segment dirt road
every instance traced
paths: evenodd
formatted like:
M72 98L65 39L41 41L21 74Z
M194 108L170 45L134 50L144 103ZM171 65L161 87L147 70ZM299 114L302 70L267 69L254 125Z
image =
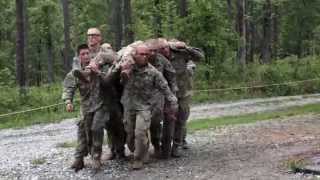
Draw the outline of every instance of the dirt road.
M65 120L58 124L38 125L17 130L10 129L0 131L0 179L128 179L172 179L176 180L195 179L307 179L318 178L314 176L289 173L286 164L294 156L313 153L316 157L318 151L320 156L320 120L318 115L306 115L287 119L279 119L271 121L260 122L255 124L232 126L200 131L188 136L191 148L185 151L185 157L164 161L154 160L143 170L133 172L129 170L129 163L125 161L107 161L99 174L93 174L89 168L76 173L69 169L73 157L74 147L61 147L61 143L76 141L76 129L75 120ZM214 117L264 111L269 111L294 105L320 102L320 95L316 94L311 96L282 97L267 99L258 99L224 103L219 103L193 106L191 114L193 118Z

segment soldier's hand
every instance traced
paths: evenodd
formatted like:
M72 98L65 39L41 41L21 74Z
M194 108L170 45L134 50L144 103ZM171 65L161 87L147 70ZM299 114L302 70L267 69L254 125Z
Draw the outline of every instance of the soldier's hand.
M100 72L99 65L100 64L95 63L97 62L91 61L90 64L85 68L87 68L94 72L99 73Z
M68 103L66 106L66 111L69 112L73 112L74 108L72 103Z

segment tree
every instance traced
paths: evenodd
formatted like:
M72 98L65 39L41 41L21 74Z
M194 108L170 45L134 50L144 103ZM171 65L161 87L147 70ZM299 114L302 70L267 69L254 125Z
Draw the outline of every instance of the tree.
M246 36L246 21L245 17L246 7L246 0L237 0L237 31L239 35L239 39L238 50L237 59L238 63L242 65L243 67L246 63L246 43L247 45Z
M24 94L25 92L26 85L25 58L25 17L24 19L25 12L24 14L25 7L24 0L16 0L16 26L17 30L16 39L16 77L17 83L20 89L20 94Z
M123 10L124 20L124 35L125 43L126 45L132 43L134 40L134 35L133 28L132 17L131 0L124 0L124 6Z
M122 29L123 31L122 24L122 15L121 17L122 11L122 7L121 9L122 4L122 0L112 0L111 4L112 10L112 31L114 38L114 46L115 50L119 50L121 48L122 42Z
M271 0L265 0L265 3L263 7L264 12L263 21L263 38L261 54L262 62L265 63L270 63L271 61L271 55L272 37L272 13L271 6L272 8Z
M70 39L70 24L69 7L69 0L61 0L63 12L64 26L64 43L63 54L63 58L64 70L65 74L68 73L71 68L71 57L70 50L71 52Z
M161 5L160 0L154 0L154 15L153 13L154 17L154 32L156 37L161 37L163 36L162 29L162 24L161 9Z

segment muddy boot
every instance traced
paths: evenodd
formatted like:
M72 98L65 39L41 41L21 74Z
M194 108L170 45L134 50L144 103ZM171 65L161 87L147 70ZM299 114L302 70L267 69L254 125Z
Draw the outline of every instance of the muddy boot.
M127 158L124 151L117 153L117 158L119 159L126 160Z
M101 155L99 154L94 154L92 157L92 167L95 171L99 171L102 165L101 162L100 158L101 160Z
M179 151L179 146L175 145L173 145L172 149L171 156L177 158L181 157L180 150Z
M145 164L149 164L151 162L150 158L149 153L146 153L144 157L143 158L142 162Z
M190 148L186 140L183 140L182 147L184 149L189 149Z
M139 170L143 168L143 162L140 160L134 160L133 164L132 165L132 169L135 170Z
M108 154L104 154L102 158L102 161L114 160L116 157L115 153L110 152L112 153Z
M169 159L170 155L170 151L169 148L162 148L161 155L161 159Z
M160 147L154 147L154 155L153 153L154 158L160 159L161 157L161 151Z
M75 172L77 172L82 169L84 168L84 163L83 158L76 158L72 165L71 166L72 170L73 168Z

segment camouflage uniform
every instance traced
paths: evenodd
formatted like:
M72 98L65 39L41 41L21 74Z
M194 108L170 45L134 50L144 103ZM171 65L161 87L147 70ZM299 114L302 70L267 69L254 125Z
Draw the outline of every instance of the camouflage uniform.
M187 47L180 49L170 45L170 49L171 55L170 60L172 64L176 71L176 77L178 88L177 94L179 108L177 117L177 121L175 121L174 139L173 143L173 147L176 151L178 146L182 144L183 139L183 135L186 128L186 122L189 116L190 112L190 100L191 94L192 84L190 80L190 76L187 69L187 63L191 60L198 61L205 56L203 54L199 49L191 47Z
M156 154L160 149L160 138L161 142L162 146L161 145L162 152L168 154L170 151L171 147L171 143L173 135L173 120L169 118L167 114L167 113L163 110L168 108L169 104L167 101L166 103L163 96L158 98L160 99L159 100L155 106L153 111L152 112L152 117L150 130L151 134L151 141L153 146L154 146ZM169 60L162 55L158 53L157 53L154 59L149 62L165 77L172 92L175 93L177 90L177 86L176 82L175 71ZM163 131L162 130L161 125L161 121L164 120L163 123ZM161 131L163 132L161 139Z
M149 130L151 122L151 115L154 107L161 96L164 95L167 100L173 105L176 105L177 100L173 93L170 90L167 82L164 78L159 71L157 71L152 65L148 64L143 67L138 67L137 65L133 65L132 72L129 78L124 87L124 92L121 101L123 103L125 110L124 117L124 121L125 129L127 133L127 144L130 151L134 152L134 159L140 161L144 160L144 159L147 154L149 146Z
M80 104L81 110L81 118L78 124L78 145L76 149L75 156L76 159L81 159L89 153L92 155L93 159L100 159L102 150L103 136L103 128L106 122L108 116L102 97L100 83L96 81L99 78L92 78L92 83L88 83L78 80L74 75L72 71L68 73L64 81L63 92L62 99L67 103L72 102L76 89L79 89L81 102Z

